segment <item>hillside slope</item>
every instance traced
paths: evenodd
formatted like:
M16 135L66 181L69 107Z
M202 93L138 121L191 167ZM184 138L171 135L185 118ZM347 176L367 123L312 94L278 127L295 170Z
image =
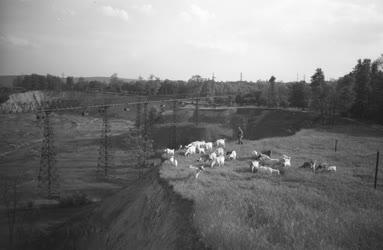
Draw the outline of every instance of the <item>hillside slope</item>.
M195 230L192 225L192 213L193 209L192 202L181 198L173 192L167 184L159 179L158 173L157 169L153 169L144 179L139 180L103 202L90 213L81 218L74 218L58 229L51 235L39 240L34 249L121 249L203 249L207 248L199 241Z

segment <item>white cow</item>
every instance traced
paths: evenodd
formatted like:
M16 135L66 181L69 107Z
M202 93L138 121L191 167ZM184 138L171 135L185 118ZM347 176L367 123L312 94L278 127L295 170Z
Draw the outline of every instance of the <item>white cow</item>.
M195 141L193 142L189 143L191 144L186 145L186 148L188 148L192 146L199 147L204 147L205 143L205 141Z
M196 152L200 154L205 154L205 149L203 147L197 146L196 148Z
M275 159L271 158L266 155L261 155L261 157L259 157L259 161L260 161L262 165L266 165L272 167L280 167L278 166L287 167L291 167L291 157L284 155L280 158L279 159Z
M196 147L195 146L192 146L188 147L185 153L185 156L192 155L190 154L195 154L196 152Z
M219 156L224 156L225 152L224 154L224 149L221 147L220 147L216 149L216 154Z
M217 156L216 152L212 152L214 153L209 154L209 159L212 160L216 159L217 157Z
M208 142L206 143L205 144L205 149L211 151L213 148L213 143L212 142Z
M336 166L327 166L326 169L326 171L332 172L336 172Z
M223 147L224 149L225 145L225 139L218 139L216 142L217 147Z
M261 156L259 159L259 160L262 165L266 165L270 166L279 165L281 163L281 159L274 159L267 156L265 157Z
M255 151L252 151L251 155L252 153L252 158L256 158L254 159L258 158L259 155L257 151L253 150Z
M291 167L291 157L284 155L283 155L281 159L281 163L282 163L284 167Z
M219 167L222 167L224 165L225 161L225 157L222 155L217 156L213 161L212 160L211 167L214 167L217 163Z
M260 165L259 166L259 161L251 161L250 164L251 172L254 172L252 173L256 172Z
M270 167L264 166L260 166L257 168L257 172L261 173L262 174L267 174L271 175L273 174L280 175L280 171L272 168Z
M165 150L164 148L164 153L170 155L174 155L175 151L176 150L172 149L166 148Z
M177 167L178 165L178 161L173 157L175 156L171 156L169 160L173 166Z
M236 160L237 156L236 151L233 150L229 155L228 158L231 160Z

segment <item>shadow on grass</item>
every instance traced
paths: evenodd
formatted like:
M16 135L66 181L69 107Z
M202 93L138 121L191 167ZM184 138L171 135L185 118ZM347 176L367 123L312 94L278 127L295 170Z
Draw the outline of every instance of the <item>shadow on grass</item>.
M167 177L167 180L172 181L186 181L192 178L193 176L194 178L194 174L192 173L189 174L185 176L173 177Z
M250 156L247 157L238 157L237 160L242 162L245 161L250 161L254 159Z
M250 167L240 167L242 168L238 168L234 169L234 172L241 173L251 173L251 171Z

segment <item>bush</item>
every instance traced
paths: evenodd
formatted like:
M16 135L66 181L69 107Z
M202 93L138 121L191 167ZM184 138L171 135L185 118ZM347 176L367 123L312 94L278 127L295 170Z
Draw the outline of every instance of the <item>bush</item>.
M5 87L0 87L0 104L6 102L9 98L9 96L11 93L10 89Z
M77 191L75 193L66 196L60 197L59 204L60 207L76 207L84 205L91 203L90 199L88 197L85 193Z

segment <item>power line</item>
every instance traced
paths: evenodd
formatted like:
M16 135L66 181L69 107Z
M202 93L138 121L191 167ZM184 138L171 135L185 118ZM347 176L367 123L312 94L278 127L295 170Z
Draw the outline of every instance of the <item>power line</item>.
M215 96L210 96L204 97L196 96L184 98L176 98L161 100L142 101L130 102L119 103L111 104L98 104L94 105L76 106L72 107L54 108L48 108L43 111L47 112L51 112L66 111L73 110L94 109L106 107L108 108L135 105L149 103L160 103L164 102L181 101L188 101L197 99L204 99L220 97L231 97L235 95L213 95ZM36 104L29 104L30 108L25 109L20 112L16 112L19 113L35 113L35 109L34 111L32 107ZM1 113L9 113L9 111L8 111L3 108L2 108L0 112Z

